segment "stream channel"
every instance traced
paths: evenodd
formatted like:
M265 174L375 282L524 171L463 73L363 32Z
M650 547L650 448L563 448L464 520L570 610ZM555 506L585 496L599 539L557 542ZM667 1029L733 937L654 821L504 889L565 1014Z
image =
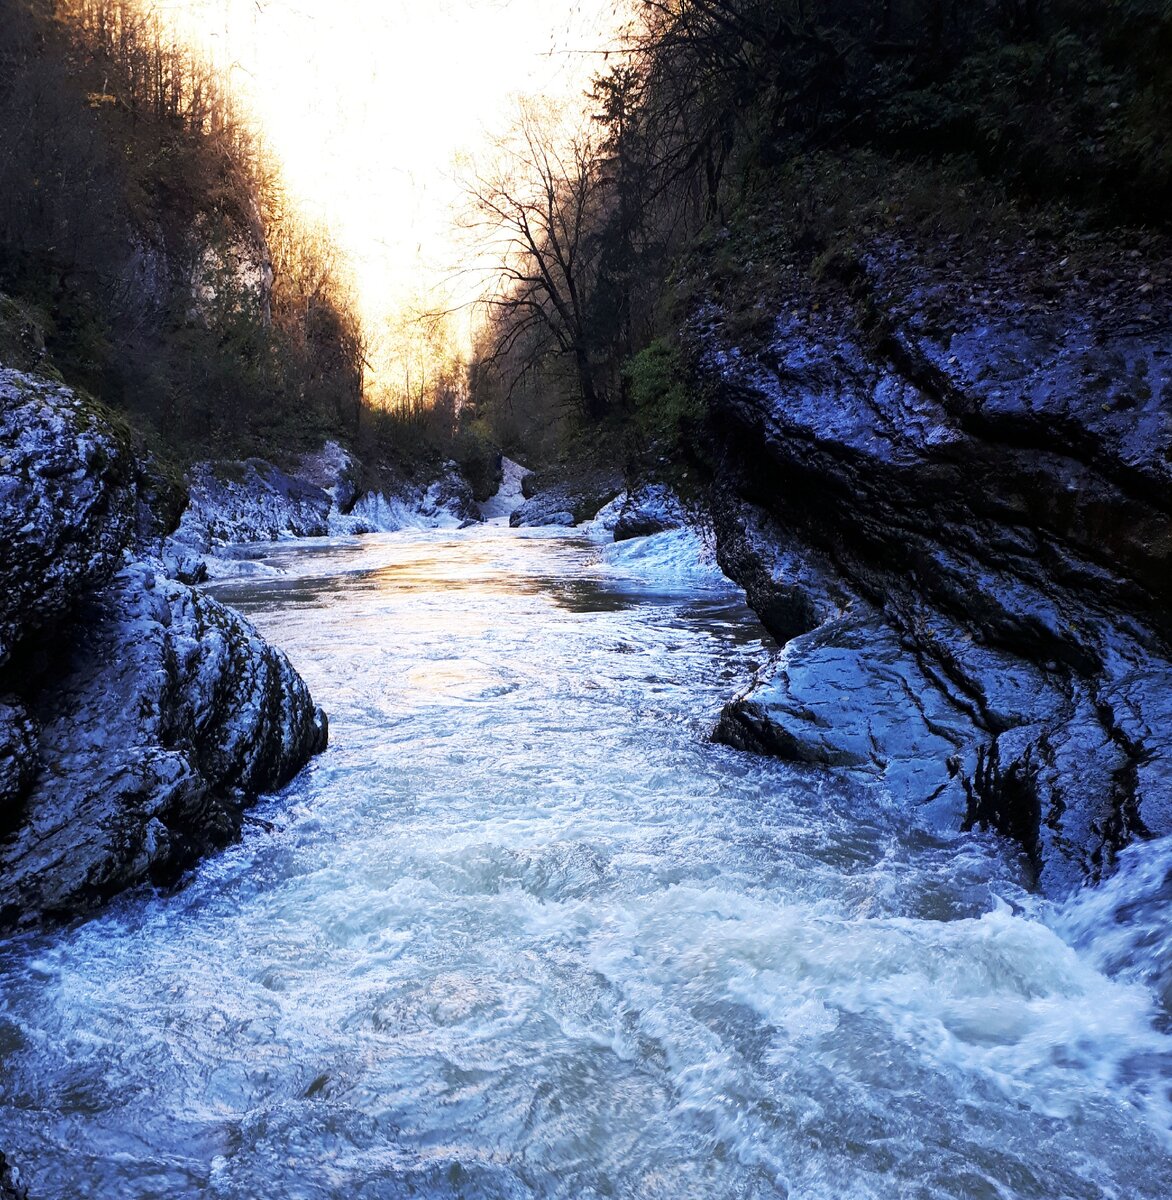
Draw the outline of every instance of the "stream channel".
M0 952L0 1145L19 1161L33 1200L212 1197L250 1200L555 1197L725 1200L788 1196L795 1200L1167 1200L1172 1194L1172 847L1154 842L1131 854L1112 882L1057 906L1028 893L1017 854L998 838L927 828L868 779L745 756L707 740L717 713L771 651L739 592L697 561L689 535L669 534L614 546L569 530L512 531L495 524L460 532L416 532L265 547L255 575L214 588L288 653L331 718L331 747L286 790L255 807L241 843L203 863L177 892L131 894L84 924L10 941Z

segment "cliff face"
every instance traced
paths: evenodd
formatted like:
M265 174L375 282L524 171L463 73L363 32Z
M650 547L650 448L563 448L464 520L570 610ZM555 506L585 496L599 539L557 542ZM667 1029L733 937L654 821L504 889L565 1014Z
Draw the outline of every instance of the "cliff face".
M326 718L291 665L239 616L174 579L148 551L164 532L151 521L152 492L122 435L90 404L60 384L11 371L0 371L0 572L6 584L0 603L0 928L83 912L122 889L142 881L168 882L202 853L235 837L250 798L279 786L326 744Z
M940 821L999 829L1022 842L1047 892L1060 893L1108 869L1118 849L1133 839L1172 832L1172 486L1172 318L1165 285L1166 259L1099 245L1088 267L1043 261L1046 248L1001 246L933 259L893 240L844 268L840 287L813 300L798 287L781 305L765 342L746 349L716 307L702 311L691 331L698 381L709 397L719 452L716 523L721 561L783 646L777 661L722 717L717 736L735 745L804 761L857 766L881 774L899 798L935 807Z
M18 639L61 619L84 592L104 582L115 570L134 529L135 501L133 460L126 442L73 392L18 372L0 369L0 541L4 556L4 585L0 598L0 666L8 659Z

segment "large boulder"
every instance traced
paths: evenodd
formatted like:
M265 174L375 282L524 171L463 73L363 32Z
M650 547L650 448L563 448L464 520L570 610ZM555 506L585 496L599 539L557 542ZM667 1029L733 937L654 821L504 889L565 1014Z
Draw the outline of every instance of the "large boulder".
M509 521L510 527L517 528L551 526L572 527L580 522L572 507L572 499L560 492L541 493L524 502L510 514Z
M40 775L27 800L22 825L0 848L0 924L8 926L85 911L123 889L143 881L170 882L199 855L236 837L246 805L259 793L283 785L327 740L327 720L283 654L266 644L246 620L209 597L164 576L148 563L135 563L89 599L68 633L59 668L41 696Z
M626 497L613 530L615 542L681 528L686 522L686 515L682 504L674 492L666 485L655 483L647 483L632 489Z
M580 469L560 468L537 475L530 473L521 478L521 488L524 501L509 515L510 527L573 526L589 521L622 492L624 480L617 470L588 467Z
M200 854L236 836L246 804L260 792L279 787L326 743L326 719L285 657L264 642L243 618L167 576L162 559L134 561L166 549L164 539L183 501L183 491L132 454L129 433L91 401L53 380L0 369L0 565L5 586L0 593L0 926L26 925L47 917L83 912L124 888L146 880L167 882Z
M923 262L913 246L879 246L839 295L790 296L763 345L739 345L715 307L698 315L691 334L699 382L710 397L720 449L715 519L719 557L784 648L776 663L724 712L717 734L726 741L804 761L842 764L879 774L907 804L934 804L939 820L996 829L1020 840L1047 891L1058 895L1109 870L1120 849L1132 839L1172 832L1172 761L1167 730L1172 679L1172 316L1169 303L1117 289L1108 305L1088 286L1040 297L1029 292L1030 255L1001 247L989 264Z
M312 537L328 535L333 498L325 488L300 477L290 475L265 460L253 458L237 462L228 461L197 464L188 475L189 500L173 542L201 551L228 544L271 541L283 537Z
M21 638L61 620L85 593L106 581L115 572L135 526L135 463L127 441L91 402L52 380L0 368L0 580L0 665L6 661Z

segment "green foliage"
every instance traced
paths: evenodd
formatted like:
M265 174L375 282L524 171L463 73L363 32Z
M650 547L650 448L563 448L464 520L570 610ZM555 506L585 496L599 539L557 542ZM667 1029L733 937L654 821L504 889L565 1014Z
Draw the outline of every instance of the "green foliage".
M1128 218L1164 224L1172 209L1172 2L1161 0L899 0L682 0L667 5L647 1L635 45L648 79L643 101L681 146L672 153L693 194L706 192L709 215L722 217L744 176L818 149L854 147L937 158L972 154L983 174L1001 179L1021 195L1097 206L1110 219Z
M631 359L623 369L635 425L639 432L652 443L675 448L703 418L703 404L690 386L679 350L666 339L656 339Z
M570 332L552 321L562 359L528 326L549 310L521 285L500 297L490 339L524 366L507 388L493 371L501 356L485 352L472 386L477 414L498 444L519 446L529 460L552 461L571 438L607 434L642 456L648 444L696 452L704 403L687 388L688 371L666 335L701 306L718 305L728 339L751 350L773 339L783 301L796 322L839 304L863 323L866 336L882 339L881 322L868 297L867 255L913 252L947 269L976 246L1078 238L1121 223L1164 229L1172 218L1172 0L642 0L629 35L628 54L594 80L598 138L561 178L546 174L538 193L571 210L588 254L559 256L591 267L573 280L584 310ZM577 385L563 365L571 351L605 403L565 412ZM947 328L948 304L929 295L918 299L927 329ZM1039 269L1039 294L1055 294L1063 277ZM559 158L530 141L529 149L545 167ZM531 247L537 262L556 240ZM1077 243L1055 261L1078 261ZM519 271L523 285L541 273Z

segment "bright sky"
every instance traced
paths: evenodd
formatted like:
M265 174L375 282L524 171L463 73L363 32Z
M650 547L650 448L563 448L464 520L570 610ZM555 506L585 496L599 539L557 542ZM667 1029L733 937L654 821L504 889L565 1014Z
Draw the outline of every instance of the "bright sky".
M601 65L596 54L617 24L615 0L159 0L157 8L175 18L182 33L230 70L233 87L253 109L268 144L279 159L288 188L310 214L324 219L352 263L367 324L372 327L423 296L453 268L452 215L461 195L453 164L459 154L474 153L487 135L507 128L519 94L545 94L564 99L580 95L591 73Z

